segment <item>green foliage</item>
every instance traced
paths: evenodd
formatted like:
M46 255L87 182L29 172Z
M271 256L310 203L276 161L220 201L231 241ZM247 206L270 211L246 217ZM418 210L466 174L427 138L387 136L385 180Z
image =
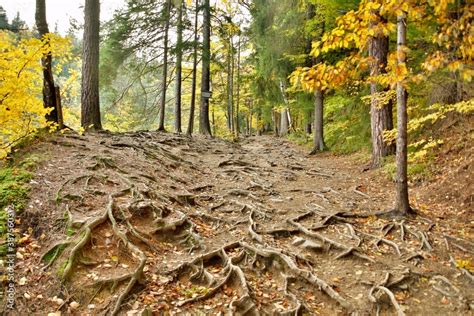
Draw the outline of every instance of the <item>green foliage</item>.
M288 135L288 139L297 144L300 145L307 147L309 150L311 147L311 143L312 141L310 135L306 134L306 133L301 131L297 131Z
M325 129L325 141L330 150L339 154L346 154L370 149L370 118L368 106L363 103L358 97L350 97L338 94L326 98L325 103L325 114L326 118Z

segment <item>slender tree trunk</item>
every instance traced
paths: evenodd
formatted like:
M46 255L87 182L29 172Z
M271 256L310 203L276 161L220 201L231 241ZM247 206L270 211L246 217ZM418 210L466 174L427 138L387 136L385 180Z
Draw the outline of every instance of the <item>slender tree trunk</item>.
M289 128L288 109L286 108L284 108L281 113L280 120L280 131L279 136L282 137L287 136Z
M182 24L183 12L183 0L179 0L178 9L177 33L176 56L176 71L175 94L175 133L182 133L181 126L181 104L182 70L182 61L183 43L182 38L183 28Z
M281 115L278 111L274 110L272 110L273 129L275 136L279 136L280 134L280 125Z
M81 124L84 129L94 129L98 130L102 129L100 113L99 88L99 40L100 18L100 4L99 0L85 0L85 20L84 27L83 50L82 79L81 102Z
M261 112L259 109L257 112L257 124L256 128L257 132L257 136L261 136L262 132L262 128L260 126L261 116Z
M395 211L401 215L406 215L410 210L408 191L407 162L407 102L408 94L402 82L398 82L396 90L397 94L397 135L396 162L397 166L396 185L396 209ZM406 45L406 14L403 13L397 17L397 64L404 64L406 60L404 48Z
M53 75L52 70L52 58L51 51L42 56L43 76L43 102L45 108L51 108L51 110L46 116L47 121L52 122L59 123L59 117L58 108L56 100L55 87ZM36 24L41 40L49 31L48 26L46 18L46 13L45 0L36 0L36 12L35 16ZM49 46L46 42L45 44Z
M210 13L210 0L204 0L203 11L204 9L203 20L203 42L202 65L201 95L200 120L200 133L205 135L212 136L210 128L209 117L209 103L210 83L210 27L211 27L210 23L211 18Z
M239 32L239 36L238 45L237 50L238 48L237 57L237 76L236 91L235 112L235 117L234 130L237 137L240 132L239 127L239 116L240 96L240 61L241 49L240 44L241 46L241 41L240 30Z
M160 131L165 131L165 117L166 99L167 87L168 65L168 39L169 27L170 23L169 21L171 9L171 0L167 0L165 10L165 21L164 38L163 64L162 90L160 104L159 128L157 129Z
M305 133L309 135L310 134L312 133L312 115L313 111L312 111L308 110L310 111L306 111L305 120Z
M233 55L233 51L234 47L233 46L232 36L229 32L228 46L227 65L227 126L231 133L234 129L233 120L234 116L233 109L234 111L233 96L233 85L234 87L233 78L233 66L234 62Z
M321 90L317 89L314 94L314 129L313 144L313 148L310 154L314 154L319 151L323 151L325 148L324 140L323 119L323 114L324 94Z
M286 89L286 84L284 80L280 78L280 90L285 106L281 114L280 123L280 129L279 136L282 137L287 135L288 133L289 128L290 124L289 111L288 106L289 108L289 103L287 98Z
M392 106L392 102L390 101L386 104L382 104L378 95L379 93L388 90L385 88L381 88L377 83L373 82L370 84L371 96L371 126L372 148L372 167L380 167L383 162L383 157L394 154L395 150L395 145L385 143L383 139L383 133L384 131L393 129ZM369 42L369 56L372 57L371 68L370 72L372 77L386 72L387 60L389 49L389 40L388 36L378 35L371 38ZM379 19L383 22L385 22L380 16Z
M252 134L252 126L253 114L253 110L252 101L249 101L249 116L248 131L248 135L251 136Z
M194 126L195 103L196 95L196 90L197 68L197 55L198 27L199 2L200 0L196 0L195 3L196 7L195 9L194 32L193 56L193 65L191 95L190 113L187 131L187 135L192 135Z

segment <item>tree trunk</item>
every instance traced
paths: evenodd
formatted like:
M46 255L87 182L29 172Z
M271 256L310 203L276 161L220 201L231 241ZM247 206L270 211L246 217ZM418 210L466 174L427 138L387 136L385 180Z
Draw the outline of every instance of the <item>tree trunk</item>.
M237 75L236 92L235 113L235 117L234 130L236 137L240 133L239 126L239 116L240 96L240 65L241 49L240 44L241 46L241 41L240 30L239 32L239 36L238 45L237 50L238 48L237 57Z
M305 133L309 135L310 134L312 133L312 111L307 111L305 117Z
M202 64L201 96L200 119L200 133L205 135L212 136L210 128L209 117L209 104L210 82L210 27L211 27L210 23L211 18L210 13L210 0L204 0L203 11L204 9L203 18L203 41Z
M378 95L380 92L388 90L385 88L381 88L377 83L373 82L370 85L371 97L371 107L370 111L371 115L372 158L372 167L380 167L383 161L383 157L393 154L395 152L395 148L394 144L386 144L383 139L383 131L393 129L392 106L392 102L390 101L386 104L382 104ZM370 72L371 76L376 76L386 72L387 60L389 49L389 40L388 36L378 35L371 38L369 42L369 55L372 59ZM381 17L379 15L379 19L384 22Z
M182 70L182 60L183 44L182 38L183 28L182 24L183 12L183 0L179 0L178 8L177 34L176 55L176 71L175 94L175 133L182 133L181 126L181 104Z
M82 81L81 100L81 124L84 129L94 129L98 130L102 129L100 113L99 92L99 39L100 17L100 4L99 0L85 0L85 17L83 43Z
M321 90L317 89L314 94L314 129L313 144L313 148L310 154L314 154L319 151L323 151L325 148L324 140L323 123L323 114L324 94Z
M262 129L265 127L260 127L261 115L261 110L258 110L257 113L257 127L256 125L257 136L261 136L262 134Z
M249 114L248 131L248 135L251 136L252 134L252 124L253 114L253 110L252 101L249 101Z
M410 209L408 194L407 161L407 100L408 94L402 82L398 82L396 90L397 94L397 123L396 162L397 166L396 183L396 202L395 211L401 215L407 215ZM404 64L406 60L406 54L403 50L406 45L406 14L403 13L397 17L397 64Z
M275 136L279 136L280 122L281 116L279 112L275 110L272 110L273 129Z
M193 56L192 84L191 91L191 96L190 113L187 131L187 135L192 135L194 126L195 103L196 95L196 90L197 68L197 48L198 34L197 36L198 28L198 22L199 4L199 0L195 0L196 9L195 7L194 33Z
M279 136L282 137L287 136L289 127L288 108L284 108L282 112L281 111L280 122L280 129Z
M233 57L233 45L232 36L229 32L228 46L227 65L227 126L231 133L234 129L233 120L234 116L233 109L234 106L233 101L233 66L234 62Z
M51 108L51 110L46 116L47 121L52 122L59 123L59 116L56 99L55 88L54 80L52 70L52 56L50 51L43 56L41 61L43 68L43 102L45 108ZM35 16L36 24L39 34L40 38L43 39L43 36L49 33L46 17L46 13L45 0L36 0L36 11ZM48 42L44 44L49 46Z
M165 24L163 44L164 44L163 59L163 65L162 90L160 104L159 129L157 130L161 131L165 131L165 124L164 126L165 119L166 97L167 87L168 65L168 40L169 26L170 22L169 22L171 7L171 0L167 0L165 10Z
M280 129L279 136L282 137L287 135L288 133L289 128L290 124L289 113L289 103L287 98L286 89L286 84L284 80L280 79L280 90L285 106L281 114L280 123Z
M58 87L56 84L55 89L55 98L57 113L57 119L58 127L60 130L64 128L64 122L62 108L61 97L59 85Z

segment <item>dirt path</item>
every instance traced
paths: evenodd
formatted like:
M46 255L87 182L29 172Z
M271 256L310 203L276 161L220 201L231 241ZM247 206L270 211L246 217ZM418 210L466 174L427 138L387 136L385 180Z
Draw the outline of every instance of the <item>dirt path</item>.
M24 284L17 287L17 311L29 314L60 311L64 314L87 312L93 315L105 314L150 315L154 312L254 315L261 314L365 314L456 315L473 314L473 277L461 260L472 258L474 242L445 234L447 228L423 217L392 221L360 216L365 213L385 209L393 203L387 183L363 173L346 159L325 155L308 158L299 148L285 141L271 137L252 137L235 144L213 139L190 139L177 135L142 132L116 135L62 136L41 144L35 150L50 159L38 171L33 184L31 205L24 214L22 226L30 229L20 241L18 273L26 278Z

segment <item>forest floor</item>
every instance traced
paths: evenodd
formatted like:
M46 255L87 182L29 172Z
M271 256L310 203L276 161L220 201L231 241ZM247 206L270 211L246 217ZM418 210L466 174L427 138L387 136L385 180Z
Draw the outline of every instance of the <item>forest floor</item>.
M472 213L466 211L450 214L433 212L425 205L418 214L404 219L382 219L366 214L388 209L393 205L393 184L374 171L362 172L363 168L351 159L325 154L308 157L301 148L285 140L267 136L245 138L238 143L152 132L117 134L100 133L83 136L68 134L53 137L35 145L34 152L44 157L31 184L30 203L21 215L21 236L17 256L16 315L31 315L51 313L100 315L105 314L141 315L170 314L232 314L241 315L274 314L289 315L298 314L343 315L347 314L474 315L474 291L471 261L474 250Z

